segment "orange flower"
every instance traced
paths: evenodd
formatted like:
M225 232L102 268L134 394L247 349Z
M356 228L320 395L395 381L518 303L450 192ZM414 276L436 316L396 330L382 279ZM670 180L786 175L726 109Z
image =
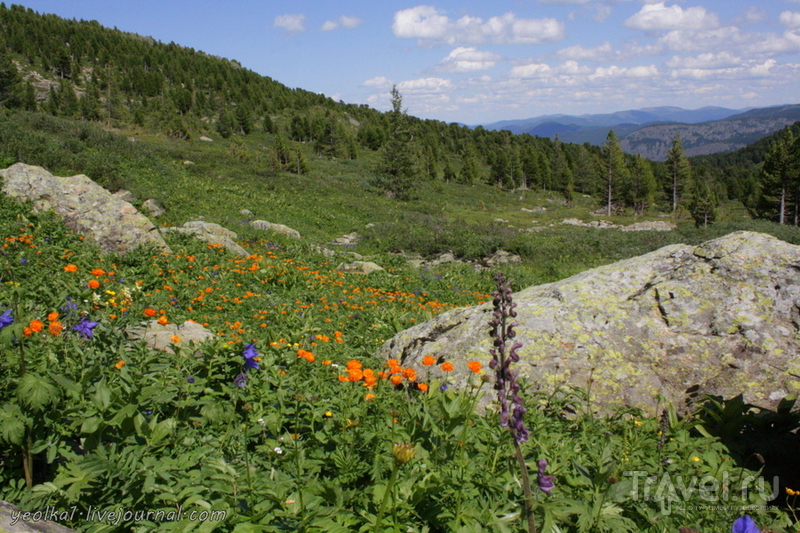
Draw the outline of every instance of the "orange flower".
M360 381L363 377L363 373L360 369L354 368L353 369L349 369L347 370L348 374L348 379L349 381L354 382Z
M364 385L369 388L371 389L372 387L376 386L378 382L377 378L373 375L364 375Z
M30 327L26 326L23 329L23 335L24 337L28 337L32 335L33 332Z
M422 364L426 366L432 366L436 361L434 357L429 355L425 356L422 360Z
M53 322L57 321L59 317L59 313L57 312L52 312L47 315L47 317L48 321Z
M148 308L144 310L144 315L148 317L152 317L156 316L157 312L153 309L152 308Z
M387 362L387 366L390 367L399 366L399 361L396 359L389 359Z
M427 392L429 390L429 386L427 384L423 383L418 383L417 386L417 388L423 392Z
M36 319L35 319L30 322L29 327L32 332L36 332L37 333L42 331L44 327L44 325L40 320Z
M367 393L364 398L365 401L369 401L377 397L376 396L376 395L370 392L371 393Z
M405 368L402 373L403 377L404 377L410 381L416 381L417 378L415 370L412 368Z
M96 280L92 279L91 281L90 279L87 285L90 289L97 289L100 285L100 283Z
M93 276L98 277L104 276L106 273L103 269L97 268L89 272L93 275Z
M330 360L325 360L320 364L325 365L331 365L332 363L332 361Z
M470 361L468 364L469 369L473 372L476 373L480 373L482 368L482 364L478 361Z
M76 265L72 264L68 264L62 269L66 272L72 273L77 272L78 268Z
M402 381L402 376L397 374L390 376L390 381L393 385L397 386L398 384L399 386Z
M441 365L441 370L447 372L452 371L454 367L453 367L452 363L448 362L446 362Z
M120 369L126 364L124 360L120 360L115 364L115 368L117 369Z
M54 321L49 324L49 329L48 327L49 333L53 336L57 336L60 334L64 327L60 322Z
M172 335L170 338L171 342L174 344L180 343L181 339L180 337L176 335Z
M168 317L167 319L166 315L163 315L159 317L157 321L159 325L167 325L169 322Z
M348 370L355 369L359 369L359 371L362 367L362 363L357 360L351 360L347 362L346 367Z

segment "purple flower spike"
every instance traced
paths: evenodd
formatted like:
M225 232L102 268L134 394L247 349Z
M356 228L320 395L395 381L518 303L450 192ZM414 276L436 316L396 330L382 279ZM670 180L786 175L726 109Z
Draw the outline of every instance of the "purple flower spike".
M751 517L745 515L736 520L733 524L732 529L732 533L760 533L759 528L755 524Z
M495 277L498 289L493 294L493 302L494 306L493 317L489 324L491 328L490 335L494 338L493 347L489 350L492 357L489 366L495 373L495 388L498 392L498 400L500 404L500 426L508 427L515 439L519 443L528 441L529 433L524 424L524 414L526 410L518 393L520 389L517 379L517 372L511 370L510 365L519 361L520 357L517 352L523 345L515 341L507 352L507 343L517 335L514 329L517 323L511 323L507 320L516 316L514 309L516 305L512 300L510 284L500 272ZM511 405L507 402L511 396Z
M538 464L537 483L539 488L546 493L550 494L549 493L554 487L555 476L545 474L548 463L546 459L539 459Z

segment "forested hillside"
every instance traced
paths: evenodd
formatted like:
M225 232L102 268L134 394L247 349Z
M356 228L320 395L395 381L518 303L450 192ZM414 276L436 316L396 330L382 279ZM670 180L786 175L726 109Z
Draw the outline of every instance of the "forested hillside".
M594 196L607 214L628 212L638 215L654 209L673 211L681 204L707 222L714 205L725 199L740 199L761 216L773 216L769 209L755 209L764 204L767 181L747 170L718 170L715 158L705 159L699 169L685 163L682 145L675 141L665 164L620 153L618 136L609 134L604 147L564 143L547 138L420 119L404 114L401 94L393 94L393 110L385 114L363 105L348 104L301 89L294 89L245 68L236 61L217 57L172 43L164 44L151 38L105 28L95 21L69 20L0 3L0 102L7 118L24 110L94 123L108 129L141 129L181 140L226 139L234 152L247 153L242 140L256 133L266 140L259 155L267 172L306 173L312 171L307 153L319 160L351 160L375 154L369 182L386 195L405 200L420 181L438 181L467 185L486 183L508 190L519 188L557 192L569 206L577 193ZM22 153L1 146L5 159L18 160ZM37 164L35 153L26 162Z

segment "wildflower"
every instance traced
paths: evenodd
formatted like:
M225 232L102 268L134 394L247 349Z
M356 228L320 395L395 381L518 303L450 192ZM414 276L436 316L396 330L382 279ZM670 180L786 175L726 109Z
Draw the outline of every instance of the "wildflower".
M256 350L254 343L250 343L246 345L242 355L243 355L245 362L245 370L254 369L258 370L260 367L258 363L260 359L259 355Z
M47 315L47 317L48 321L53 322L57 321L59 317L59 313L57 312L52 312Z
M156 316L157 312L153 309L152 308L148 308L143 311L144 315L148 317L152 317Z
M30 330L37 333L42 331L44 326L44 324L40 321L37 319L35 319L30 322L29 327Z
M246 382L248 378L248 375L244 373L240 373L235 377L234 381L234 385L240 388L245 388Z
M540 459L538 462L537 482L539 489L549 494L549 492L553 489L555 477L551 475L546 475L545 473L548 463L546 459Z
M796 491L788 487L786 487L785 490L788 496L795 496L800 495L800 491Z
M87 317L83 317L81 321L76 325L72 329L80 334L86 338L91 339L93 338L93 329L100 323L98 322L90 321Z
M104 276L106 273L103 269L97 268L91 271L90 272L92 276L99 277Z
M414 458L415 454L415 444L402 444L394 443L392 454L396 465L403 465L408 463Z
M760 531L752 519L752 518L747 515L744 515L735 521L732 526L732 533L760 533Z
M367 393L364 398L365 401L369 401L374 399L375 397L376 399L376 395L372 393Z
M323 416L326 418L331 418L333 415L334 414L330 411L326 411Z
M432 366L436 361L434 357L429 355L424 357L423 356L422 363L423 365L428 366Z
M180 342L181 340L181 338L180 337L176 335L173 335L170 337L171 343L176 344Z
M120 369L126 364L124 360L120 360L115 364L115 368L119 370Z
M62 269L66 272L73 273L77 272L78 268L76 265L72 264L68 264Z
M53 336L58 336L62 331L64 327L60 322L56 321L52 322L50 322L48 329L49 333Z
M442 371L448 372L453 370L453 364L449 362L445 362L440 367Z
M274 453L278 454L279 455L283 453L283 452L282 448L278 447L274 447L273 449Z
M78 311L78 307L77 303L73 301L69 296L65 296L65 305L58 309L63 313L68 315Z
M429 386L427 384L423 383L418 383L417 386L418 389L423 392L427 392L429 390Z
M93 279L87 283L87 287L91 289L95 289L99 288L100 284L97 280Z
M189 384L195 383L195 378L192 376L188 376L186 379Z
M0 316L0 329L13 324L14 320L12 313L12 309L5 310Z
M157 319L157 323L161 325L165 325L169 324L169 321L166 315L162 315Z
M468 368L474 373L480 373L482 369L482 364L478 361L470 361L468 364Z
M510 284L500 272L495 277L498 288L493 294L493 301L494 307L493 318L490 322L491 329L490 334L494 339L494 347L490 349L492 359L489 366L495 371L495 388L498 392L498 397L501 411L500 426L508 427L517 442L526 442L530 434L524 425L524 414L527 410L523 405L523 401L519 394L520 386L517 380L517 373L510 369L510 364L519 361L518 349L522 347L521 343L515 342L507 352L507 342L513 339L516 334L513 329L517 324L508 322L507 318L514 318L518 315L514 309L516 305L512 301ZM511 399L511 404L509 408L508 397L510 393Z

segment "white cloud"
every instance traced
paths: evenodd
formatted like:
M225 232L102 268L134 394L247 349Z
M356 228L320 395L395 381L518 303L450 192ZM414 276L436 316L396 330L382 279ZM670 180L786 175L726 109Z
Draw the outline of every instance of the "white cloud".
M497 54L486 51L480 51L473 47L458 47L451 51L449 55L440 62L433 70L458 73L486 70L493 68L502 57Z
M719 21L717 15L709 12L702 6L691 7L685 10L677 5L667 6L662 2L644 5L639 12L625 21L626 26L633 29L648 31L691 30L702 30L715 28L719 26Z
M392 28L395 37L417 39L419 44L425 46L440 44L460 45L465 44L479 44L487 42L498 44L536 44L561 40L565 34L563 24L552 18L534 19L517 18L512 12L490 18L487 22L480 18L466 15L458 19L452 19L443 12L432 6L423 5L395 12Z
M387 89L392 87L393 83L390 79L384 76L378 76L369 79L363 82L363 86L375 87L379 89Z
M305 14L285 14L276 17L274 20L274 27L280 27L292 33L297 33L305 31L304 23L305 21Z
M613 64L609 67L598 67L593 74L588 77L593 81L606 78L652 78L659 75L659 71L655 65L631 67L621 67Z
M581 45L575 45L561 50L557 52L557 56L561 59L586 60L591 61L602 61L610 59L616 55L613 50L610 42L606 41L604 44L593 47L587 48Z
M704 53L694 57L688 57L674 56L667 64L670 68L707 69L715 69L740 66L743 62L742 58L731 54L730 52L725 51L717 53Z
M396 87L402 92L439 92L451 87L451 82L447 79L435 77L431 77L427 78L422 78L400 82Z
M781 13L779 19L781 23L789 29L793 29L800 28L800 13L796 12L786 11Z
M521 65L513 67L509 74L511 78L522 78L526 79L537 78L543 78L551 76L553 72L552 68L547 63L532 63L525 65Z
M590 2L593 0L539 0L539 3L544 4L570 5L573 4L585 4Z
M670 50L682 52L695 52L704 51L722 48L730 48L731 46L744 44L750 39L735 26L724 27L705 31L691 30L675 30L671 31L659 39L659 43L664 45Z
M337 29L341 27L351 29L356 27L362 23L362 19L356 17L342 16L338 18L339 19L326 21L321 28L322 31L329 31Z

